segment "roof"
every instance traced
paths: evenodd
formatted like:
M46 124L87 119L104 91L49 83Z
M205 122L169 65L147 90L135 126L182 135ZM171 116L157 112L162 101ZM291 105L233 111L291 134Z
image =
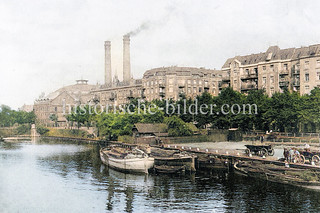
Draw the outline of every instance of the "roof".
M136 128L137 129L139 133L166 133L167 131L167 125L163 123L136 123L135 125L134 123L134 128Z
M47 95L46 97L40 99L51 100L52 100L56 98L61 94L65 92L69 94L73 99L81 99L81 97L88 96L92 90L97 88L97 85L93 85L87 84L87 81L85 80L77 80L77 84L66 86L59 89Z
M230 63L235 60L237 60L243 65L256 64L262 62L277 60L300 59L298 58L316 55L320 54L320 44L315 44L317 45L312 45L307 47L295 48L281 49L277 46L273 46L269 47L267 51L262 53L248 55L242 56L236 56L232 58L227 59L222 68L222 69L230 67Z
M215 74L217 75L222 74L221 70L210 69L191 67L185 67L172 66L168 67L161 67L148 70L144 73L143 78L147 78L150 76L163 76L168 75L187 76L198 75Z

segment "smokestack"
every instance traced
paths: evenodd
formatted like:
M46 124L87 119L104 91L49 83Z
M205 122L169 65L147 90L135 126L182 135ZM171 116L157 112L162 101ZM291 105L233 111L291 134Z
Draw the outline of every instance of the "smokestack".
M123 81L127 83L129 83L131 78L131 74L130 55L130 36L131 35L127 34L123 36Z
M112 81L112 77L111 64L111 42L109 41L105 41L104 45L105 47L105 84L107 85L111 85Z

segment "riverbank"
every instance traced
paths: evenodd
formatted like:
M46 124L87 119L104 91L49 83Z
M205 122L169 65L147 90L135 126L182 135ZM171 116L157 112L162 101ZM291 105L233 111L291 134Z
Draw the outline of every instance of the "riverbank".
M320 212L320 205L309 205L309 203L319 203L319 193L281 184L268 183L264 181L247 178L221 172L212 174L194 173L190 175L179 176L171 175L147 175L127 174L116 171L102 165L98 152L99 146L91 146L71 144L58 144L52 143L28 143L10 144L0 143L0 157L1 161L0 172L0 200L1 212L47 212L53 210L57 212L182 212L213 212L213 208L217 212L245 212L249 210L260 212L303 212L307 211Z

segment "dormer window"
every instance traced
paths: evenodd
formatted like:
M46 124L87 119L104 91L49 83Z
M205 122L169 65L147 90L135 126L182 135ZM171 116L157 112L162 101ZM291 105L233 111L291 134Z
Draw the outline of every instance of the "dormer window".
M272 52L270 53L268 53L268 55L266 59L268 61L272 59Z

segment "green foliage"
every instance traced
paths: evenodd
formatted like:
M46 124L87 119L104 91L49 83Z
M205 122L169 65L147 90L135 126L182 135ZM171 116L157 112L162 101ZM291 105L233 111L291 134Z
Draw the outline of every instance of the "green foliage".
M35 115L33 111L32 112L18 111L12 110L9 106L3 105L1 105L0 108L0 126L5 127L9 127L14 125L15 124L30 124L35 123Z
M55 122L55 126L57 127L58 117L56 114L51 114L49 117L50 120Z
M168 132L169 136L188 136L192 135L192 131L190 127L180 118L176 116L170 116L172 117L167 117L165 118L165 122L168 126Z
M43 135L47 133L48 131L49 133L49 129L42 126L38 126L37 125L36 130L40 135Z
M69 122L76 122L78 127L84 125L88 127L93 125L97 127L98 137L104 137L109 140L117 140L119 136L132 135L132 128L135 123L165 123L169 126L168 130L170 136L184 136L191 135L194 130L186 123L194 123L199 128L203 128L210 127L216 129L221 129L238 128L242 130L255 130L294 131L319 131L320 127L320 89L316 88L309 94L301 96L297 93L290 93L287 89L282 93L275 93L272 97L268 97L263 90L255 90L245 94L235 91L231 88L224 88L217 97L206 92L196 97L196 99L187 98L183 94L178 101L169 100L170 108L166 110L168 103L164 100L156 100L140 103L137 99L133 99L124 109L130 109L130 113L123 113L120 108L96 115L90 114L90 106L77 107L73 112L66 117ZM9 107L3 106L0 115L6 121L6 125L11 125L18 119L11 119L15 116L7 116L13 114ZM240 112L223 114L222 110L231 110L225 106L231 107L233 105L239 105ZM200 109L204 104L210 106L204 109L209 113L202 114ZM53 113L51 120L56 121L56 117ZM197 113L190 113L189 108L193 112L197 109ZM178 105L185 108L178 110ZM214 108L210 108L211 104Z
M29 134L30 133L31 125L27 124L23 124L25 125L21 125L16 128L16 130L15 130L17 135Z
M140 115L136 113L131 114L127 113L118 114L114 113L105 113L105 112L98 116L96 122L99 133L100 136L104 136L106 139L111 140L117 140L119 136L124 135L132 135L132 130L134 123L137 123L141 121L141 115Z
M93 109L91 106L87 105L80 105L82 106L77 106L74 111L72 111L70 115L69 113L66 117L67 120L71 122L75 122L77 123L77 127L79 128L82 126L80 125L85 125L88 127L92 126L91 125L91 123L94 117L93 114ZM58 118L54 116L53 119ZM51 115L50 118L52 121Z

